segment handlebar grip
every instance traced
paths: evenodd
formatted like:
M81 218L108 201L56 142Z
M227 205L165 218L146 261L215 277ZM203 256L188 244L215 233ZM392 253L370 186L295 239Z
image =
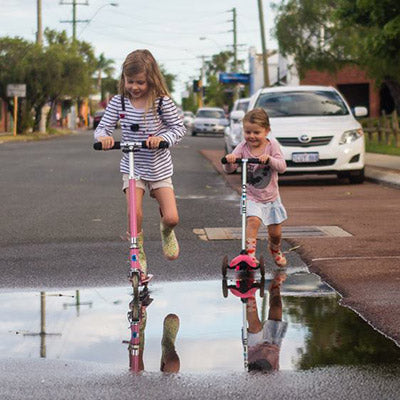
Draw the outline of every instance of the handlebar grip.
M166 141L161 141L159 144L158 149L168 148L169 147L169 143ZM146 148L146 149L148 148L146 144L146 141L142 141L142 148Z
M256 164L260 164L260 160L257 158L248 158L247 161L247 163ZM228 163L226 157L224 157L221 159L221 163L223 164L227 164ZM242 160L244 159L240 158L236 158L235 164L236 163L241 163L243 162Z
M102 150L102 144L101 142L97 142L93 144L94 151L95 150ZM122 148L120 147L120 143L121 142L117 141L115 143L114 141L114 145L110 150L118 149Z

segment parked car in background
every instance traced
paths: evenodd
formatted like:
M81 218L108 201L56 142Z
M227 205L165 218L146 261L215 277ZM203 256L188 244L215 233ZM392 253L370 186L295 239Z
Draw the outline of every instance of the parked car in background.
M186 128L187 129L191 131L192 129L195 117L195 115L190 111L184 111L183 114L183 122Z
M259 107L264 108L270 117L271 135L279 141L287 164L287 174L328 174L335 173L340 178L348 178L351 183L360 183L364 182L365 141L361 124L354 118L368 115L368 110L364 107L355 107L353 113L340 93L334 87L318 86L283 86L261 89L252 96L249 106L249 110Z
M241 110L245 112L246 114L249 105L250 99L251 98L240 98L242 99L237 99L234 103L231 112Z
M231 112L229 118L229 124L226 128L224 132L225 150L226 154L231 153L236 146L243 140L242 120L249 106L250 98L243 98L235 101Z
M96 111L93 118L93 129L96 129L102 118L105 112L105 110L98 110L100 111Z
M222 108L212 107L204 107L197 110L196 116L194 120L192 132L192 136L196 136L197 133L204 133L208 134L212 133L217 134L223 134L226 127L229 123Z

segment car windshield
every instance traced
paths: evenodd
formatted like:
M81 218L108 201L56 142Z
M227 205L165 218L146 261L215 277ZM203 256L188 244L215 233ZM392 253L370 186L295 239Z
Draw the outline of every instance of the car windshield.
M204 118L215 118L220 119L225 118L224 112L223 111L213 110L199 110L197 114L197 117Z
M241 110L245 112L247 111L249 103L249 101L244 101L246 102L242 102L238 103L236 110Z
M265 109L270 117L283 117L306 116L327 116L348 115L349 111L343 101L337 93L333 91L324 91L300 91L286 92L264 93L259 96L255 106L260 107Z

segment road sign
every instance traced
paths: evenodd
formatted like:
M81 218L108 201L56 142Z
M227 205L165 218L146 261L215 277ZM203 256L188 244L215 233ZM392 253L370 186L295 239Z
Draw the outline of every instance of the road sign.
M26 84L7 84L7 97L26 97Z
M246 73L220 73L219 76L219 82L222 83L238 83L249 84L250 82L250 74Z

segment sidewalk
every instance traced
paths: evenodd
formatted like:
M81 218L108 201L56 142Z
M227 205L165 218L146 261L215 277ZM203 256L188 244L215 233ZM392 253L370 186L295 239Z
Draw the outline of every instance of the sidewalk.
M365 162L366 165L365 170L365 174L366 178L373 181L380 182L392 185L400 186L400 156L395 156L372 153L366 153Z

